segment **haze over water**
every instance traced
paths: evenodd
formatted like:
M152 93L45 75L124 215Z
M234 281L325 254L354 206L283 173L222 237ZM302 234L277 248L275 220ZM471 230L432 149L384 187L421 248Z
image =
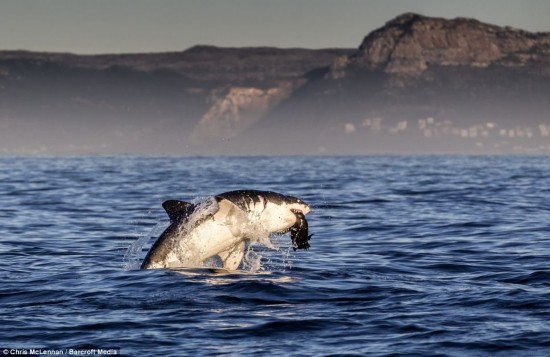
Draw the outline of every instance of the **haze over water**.
M0 276L0 303L4 323L0 325L1 347L120 347L123 355L222 355L331 355L336 354L379 355L404 354L545 356L550 348L550 287L548 223L550 182L550 166L546 157L493 157L445 156L185 158L179 157L116 157L44 158L0 157ZM124 258L128 247L151 232L155 239L154 227L168 222L160 204L165 199L189 200L236 189L263 189L298 196L314 206L308 218L312 238L310 251L291 251L289 236L275 239L280 251L253 248L262 266L248 267L234 274L219 274L207 270L181 271L127 269L136 262Z

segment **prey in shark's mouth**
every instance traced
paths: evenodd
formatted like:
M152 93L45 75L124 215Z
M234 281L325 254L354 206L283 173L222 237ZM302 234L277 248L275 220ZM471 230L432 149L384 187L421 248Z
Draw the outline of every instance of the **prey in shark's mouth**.
M303 212L297 209L290 209L295 214L296 218L296 222L293 226L289 228L291 235L292 242L294 251L298 249L302 249L307 250L310 248L310 244L308 242L314 234L308 235L308 223Z

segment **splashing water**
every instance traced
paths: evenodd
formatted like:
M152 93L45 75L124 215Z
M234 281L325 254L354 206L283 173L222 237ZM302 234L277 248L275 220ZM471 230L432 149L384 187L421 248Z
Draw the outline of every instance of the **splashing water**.
M159 222L147 233L140 236L133 242L127 248L123 258L123 265L124 269L129 270L134 270L140 268L142 259L144 258L143 253L143 249L145 245L149 242L151 238L158 238L161 233L169 226L169 222Z
M287 235L277 234L273 234L258 240L252 241L247 246L243 260L242 265L243 270L250 272L270 271L278 271L283 272L292 268L292 261L290 256L292 251L291 247L288 243L289 239Z
M196 198L191 201L196 207L194 211L188 219L182 230L186 231L190 231L195 225L199 221L211 215L215 214L218 210L219 206L215 198L211 196L212 197L200 197Z

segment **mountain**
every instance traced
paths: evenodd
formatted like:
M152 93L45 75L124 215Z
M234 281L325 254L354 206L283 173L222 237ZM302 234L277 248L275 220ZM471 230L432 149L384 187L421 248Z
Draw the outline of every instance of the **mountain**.
M312 70L328 66L334 58L351 52L351 50L333 49L320 50L264 48L220 48L209 46L196 46L183 52L139 54L103 55L79 55L60 53L41 53L21 51L0 51L0 153L199 153L192 143L200 140L202 131L207 129L214 133L223 125L209 123L207 119L221 98L238 99L248 105L258 99L270 108L288 96L290 91L303 82L302 75ZM249 124L255 122L258 118L250 117ZM239 123L233 126L242 131ZM198 125L202 117L206 123Z
M245 149L262 148L267 151L275 150L281 144L295 152L361 153L522 152L548 152L550 148L550 33L531 33L516 29L485 24L476 20L460 18L449 20L408 13L395 18L368 35L354 53L339 57L323 71L316 71L304 85L267 117L249 136L253 138L266 131L273 137L279 138L278 143L255 142Z
M330 49L224 48L197 46L182 52L83 56L71 54L0 51L0 153L32 153L125 152L199 154L315 154L424 153L538 153L550 150L550 33L533 33L508 27L500 27L465 18L443 19L408 13L397 17L366 36L357 49Z

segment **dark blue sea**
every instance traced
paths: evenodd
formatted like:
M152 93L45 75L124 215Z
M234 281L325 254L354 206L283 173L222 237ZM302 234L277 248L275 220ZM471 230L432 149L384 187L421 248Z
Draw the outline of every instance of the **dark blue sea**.
M262 356L399 356L425 355L452 356L550 356L550 161L548 157L392 156L354 157L118 157L0 157L0 356L5 349L58 348L67 352L72 348L115 349L127 356L257 355ZM289 236L273 237L277 250L253 246L249 252L257 263L232 274L208 269L181 270L138 270L140 260L169 221L160 204L167 199L191 200L235 189L272 190L302 198L314 208L308 217L310 233L314 233L309 251L292 251Z

